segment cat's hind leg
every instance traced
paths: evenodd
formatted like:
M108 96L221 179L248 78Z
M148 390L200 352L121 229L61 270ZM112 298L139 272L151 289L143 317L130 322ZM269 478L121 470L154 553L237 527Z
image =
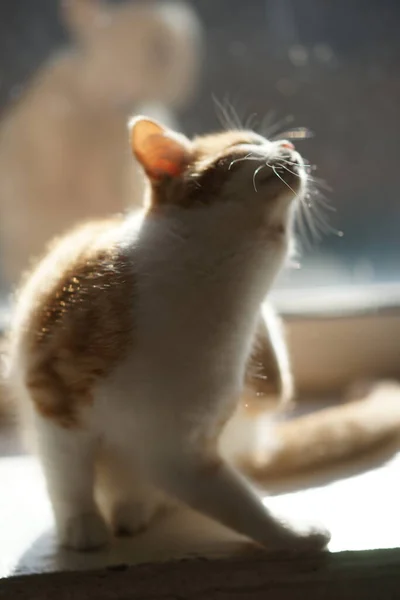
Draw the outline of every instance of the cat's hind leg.
M98 486L97 491L99 503L114 534L118 536L132 536L146 530L153 520L167 504L167 497L143 478L133 460L128 460L121 452L107 447L102 453L98 465Z
M95 459L97 442L93 433L79 428L71 429L62 427L50 419L37 414L34 418L37 435L37 449L44 473L53 510L60 543L64 546L78 550L92 550L104 545L108 540L108 530L95 502L94 495L94 485Z

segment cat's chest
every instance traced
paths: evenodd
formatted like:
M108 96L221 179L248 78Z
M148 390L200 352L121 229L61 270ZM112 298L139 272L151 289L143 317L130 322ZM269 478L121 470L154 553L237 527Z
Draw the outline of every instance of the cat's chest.
M149 440L155 445L164 445L170 443L170 435L177 436L189 445L202 445L210 450L216 444L223 429L236 410L243 385L243 378L227 381L220 377L216 380L215 373L203 370L201 364L191 371L184 367L168 371L155 362L149 370L140 358L134 362L128 358L105 380L97 388L94 416L100 433L108 441L126 451L136 453L148 446Z

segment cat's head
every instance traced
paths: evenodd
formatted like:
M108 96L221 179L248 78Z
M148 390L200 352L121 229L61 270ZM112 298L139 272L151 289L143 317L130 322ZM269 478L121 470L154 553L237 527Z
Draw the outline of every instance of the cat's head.
M210 236L235 239L264 244L285 250L290 240L294 208L299 198L304 194L307 183L307 177L304 161L291 142L284 140L270 141L254 132L246 130L227 131L189 139L183 135L172 131L145 117L134 117L130 123L131 149L147 175L150 185L150 211L154 214L177 217L183 223L199 223L198 227L208 228Z
M85 79L100 99L128 109L132 104L159 101L171 106L178 106L185 103L192 94L197 81L201 57L201 27L194 11L186 3L174 1L156 2L145 1L135 2L128 1L112 6L104 0L63 0L63 20L79 47L79 58L85 70Z

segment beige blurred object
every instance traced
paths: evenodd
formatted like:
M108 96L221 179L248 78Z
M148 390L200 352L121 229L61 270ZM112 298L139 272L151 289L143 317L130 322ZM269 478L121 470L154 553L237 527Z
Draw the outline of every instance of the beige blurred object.
M70 0L62 3L62 18L72 35L74 46L58 54L42 67L19 100L5 115L0 126L0 248L1 268L7 282L13 285L29 264L29 260L42 252L49 238L64 231L76 222L125 210L131 204L140 202L143 184L140 172L133 163L126 140L126 119L134 112L144 112L169 124L175 121L175 110L189 102L195 88L201 63L202 31L196 15L189 6L181 2L128 2L113 7L97 0Z

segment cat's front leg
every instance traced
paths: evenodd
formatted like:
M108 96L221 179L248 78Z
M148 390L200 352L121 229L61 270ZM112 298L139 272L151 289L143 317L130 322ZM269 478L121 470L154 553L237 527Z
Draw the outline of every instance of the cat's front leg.
M249 538L272 551L288 550L300 552L322 550L330 540L330 533L322 526L284 520L267 508L245 479L232 467L217 456L203 455L199 449L187 449L183 440L173 452L165 452L154 457L153 470L158 484L167 492L196 510L218 521L229 528Z
M266 409L274 410L281 402L285 407L292 401L294 389L289 357L282 324L278 316L270 304L265 304L259 316L256 334L253 341L252 351L247 364L245 380L246 395L250 410L262 412Z
M59 539L62 545L77 550L92 550L104 545L108 540L108 530L94 500L94 466L96 441L90 432L72 428L68 429L60 426L48 418L36 414L35 423L37 431L38 451L44 473L53 510Z

